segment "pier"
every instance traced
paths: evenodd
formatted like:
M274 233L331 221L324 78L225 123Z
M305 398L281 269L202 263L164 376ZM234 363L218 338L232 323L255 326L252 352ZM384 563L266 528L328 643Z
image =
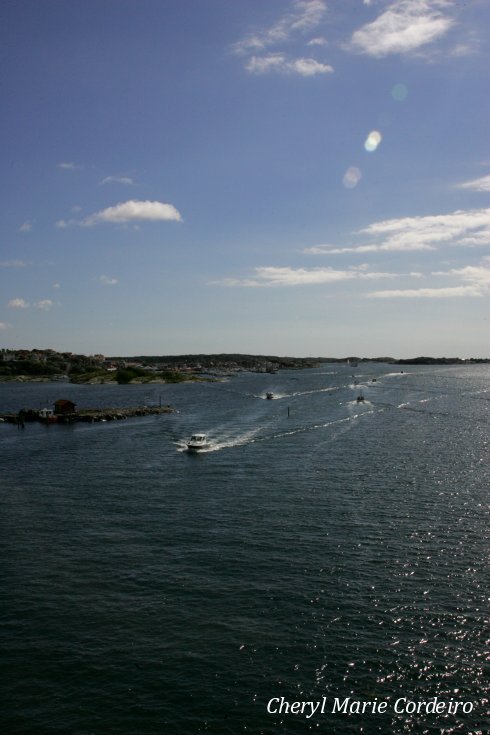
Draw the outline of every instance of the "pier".
M175 410L170 405L166 406L113 408L82 409L58 414L46 409L23 409L17 413L0 414L0 421L15 424L22 427L27 423L36 422L47 424L69 424L77 422L88 422L86 423L113 421L145 416L171 413Z

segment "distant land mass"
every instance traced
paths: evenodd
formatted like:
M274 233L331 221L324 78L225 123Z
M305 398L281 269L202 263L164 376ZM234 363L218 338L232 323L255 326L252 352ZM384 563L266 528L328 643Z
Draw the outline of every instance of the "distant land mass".
M388 356L369 358L357 356L335 357L282 357L270 355L254 355L234 353L212 354L194 354L163 356L154 355L122 356L86 355L69 352L60 352L50 349L17 350L0 349L0 381L44 380L67 381L75 383L95 383L116 382L121 384L133 382L182 382L192 380L211 380L243 371L275 373L279 370L312 368L327 363L344 363L354 368L363 363L383 363L405 365L452 365L490 362L488 358L476 358L464 359L457 357L419 357L407 359L398 359Z

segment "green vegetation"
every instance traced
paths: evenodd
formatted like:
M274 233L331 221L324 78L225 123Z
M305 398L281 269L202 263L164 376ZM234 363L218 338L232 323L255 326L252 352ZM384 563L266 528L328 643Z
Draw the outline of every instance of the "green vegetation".
M148 374L145 370L137 368L124 368L118 370L116 374L116 381L120 384L129 384L133 379L146 376Z
M113 380L113 377L108 375L107 370L103 369L89 369L84 371L82 370L70 371L69 376L70 382L75 383L104 382L108 382Z
M7 363L0 364L0 375L11 376L21 375L32 376L51 376L59 372L56 366L52 364L46 365L36 362L28 360L18 360Z
M437 358L421 356L421 357L412 358L408 359L401 359L397 361L397 364L419 364L423 365L440 364L444 365L451 364L462 364L467 361L460 358L447 358L445 357Z
M209 380L243 371L274 373L279 370L313 368L325 363L368 363L379 362L400 364L441 365L487 363L490 359L472 358L465 360L457 357L451 358L418 357L398 360L390 357L365 358L359 357L340 358L320 357L301 358L240 354L202 354L171 356L105 357L101 355L88 356L67 352L59 353L51 349L15 350L0 349L0 380L63 380L75 383L95 383L116 382L120 384L156 382L177 383L194 380Z

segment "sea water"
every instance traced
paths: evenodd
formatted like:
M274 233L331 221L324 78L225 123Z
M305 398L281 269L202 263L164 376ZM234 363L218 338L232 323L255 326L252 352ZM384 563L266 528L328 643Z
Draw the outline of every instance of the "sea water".
M0 384L0 412L51 406L57 398L69 398L80 408L172 404L172 414L93 424L0 426L1 476L1 722L8 735L76 734L175 735L250 733L257 735L321 732L331 735L361 733L486 733L490 732L488 639L490 602L489 547L490 366L400 366L369 364L354 369L335 364L309 370L261 374L243 373L224 381L174 385L82 386L56 383ZM197 431L208 434L209 451L189 454L184 440ZM429 711L421 702L445 703L445 710Z

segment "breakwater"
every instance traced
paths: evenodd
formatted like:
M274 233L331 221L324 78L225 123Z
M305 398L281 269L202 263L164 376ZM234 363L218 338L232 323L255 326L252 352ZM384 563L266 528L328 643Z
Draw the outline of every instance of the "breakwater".
M30 422L38 422L48 424L67 424L77 422L87 422L87 423L129 419L130 418L169 413L175 411L171 406L167 406L112 408L83 409L67 413L57 414L45 409L36 410L30 409L23 409L17 413L0 414L0 421L23 426Z

